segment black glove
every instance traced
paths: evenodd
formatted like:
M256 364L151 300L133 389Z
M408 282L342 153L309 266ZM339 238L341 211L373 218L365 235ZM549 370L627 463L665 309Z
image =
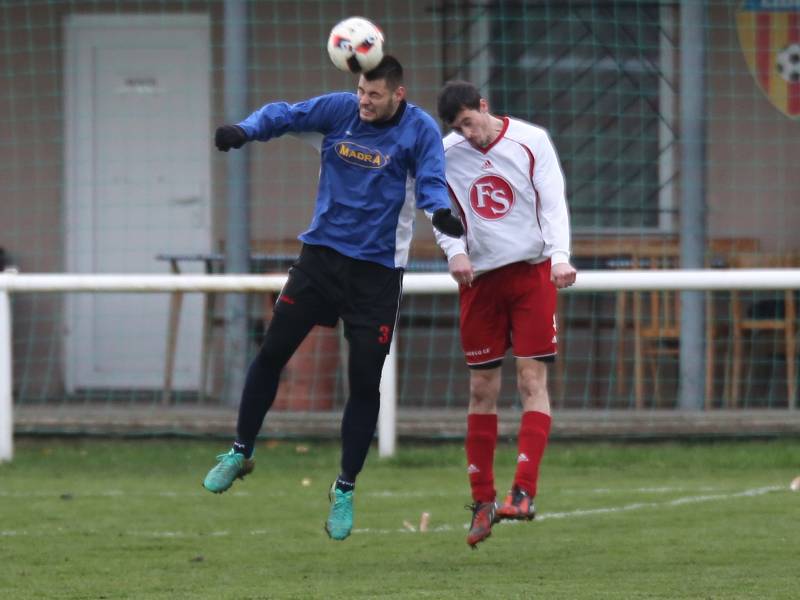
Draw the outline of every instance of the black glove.
M239 149L247 142L247 137L244 131L241 127L234 125L224 125L217 128L215 135L215 144L218 150L225 152L232 148Z
M451 210L442 208L435 211L432 216L432 223L435 228L441 232L451 237L461 237L464 233L464 228L460 219L452 214Z

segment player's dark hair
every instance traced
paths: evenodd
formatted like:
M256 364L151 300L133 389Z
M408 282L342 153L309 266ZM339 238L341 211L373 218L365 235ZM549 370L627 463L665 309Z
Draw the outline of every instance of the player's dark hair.
M455 80L447 82L440 92L438 98L438 113L443 122L448 125L454 121L459 112L465 109L480 110L480 105L481 95L475 85L466 81Z
M389 90L393 91L403 84L403 68L400 62L393 56L386 54L374 69L363 73L364 78L368 81L384 80Z

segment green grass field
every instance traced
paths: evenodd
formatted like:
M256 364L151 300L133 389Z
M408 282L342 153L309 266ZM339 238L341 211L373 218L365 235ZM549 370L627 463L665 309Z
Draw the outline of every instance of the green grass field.
M544 461L537 504L539 516L533 523L496 525L492 537L473 552L465 543L469 496L461 445L401 445L397 459L379 460L374 448L356 491L356 532L345 542L330 542L321 527L327 512L327 489L337 470L338 446L331 443L286 441L258 446L256 472L219 497L203 491L200 482L224 444L184 440L126 441L18 439L14 463L0 465L0 598L234 598L238 599L275 598L797 598L800 594L800 493L790 492L787 484L800 473L800 444L797 440L706 444L551 444ZM503 493L512 476L514 448L502 443L496 460L499 493ZM431 513L429 532L414 531L423 511Z

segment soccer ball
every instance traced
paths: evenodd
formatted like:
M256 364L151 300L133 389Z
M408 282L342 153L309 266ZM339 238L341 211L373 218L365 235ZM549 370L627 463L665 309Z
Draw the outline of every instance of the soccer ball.
M800 82L800 43L792 43L781 50L777 55L776 68L781 77L786 81L790 83L795 83Z
M373 23L367 19L360 17L351 17L336 24L332 29L328 38L327 49L331 60L338 69L354 73L369 71L377 66L383 57L383 46L384 38L380 29Z

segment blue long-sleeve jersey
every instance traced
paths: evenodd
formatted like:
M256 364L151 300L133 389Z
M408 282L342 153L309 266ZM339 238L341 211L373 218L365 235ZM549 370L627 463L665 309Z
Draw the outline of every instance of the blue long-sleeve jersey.
M320 178L314 216L308 229L298 237L304 242L330 247L349 257L375 262L391 268L406 267L416 207L430 212L451 206L445 180L444 153L439 130L432 117L416 106L406 102L401 117L386 123L373 124L360 120L357 95L350 93L331 93L294 104L278 102L265 105L238 124L250 140L266 141L284 134L315 132L322 134Z

